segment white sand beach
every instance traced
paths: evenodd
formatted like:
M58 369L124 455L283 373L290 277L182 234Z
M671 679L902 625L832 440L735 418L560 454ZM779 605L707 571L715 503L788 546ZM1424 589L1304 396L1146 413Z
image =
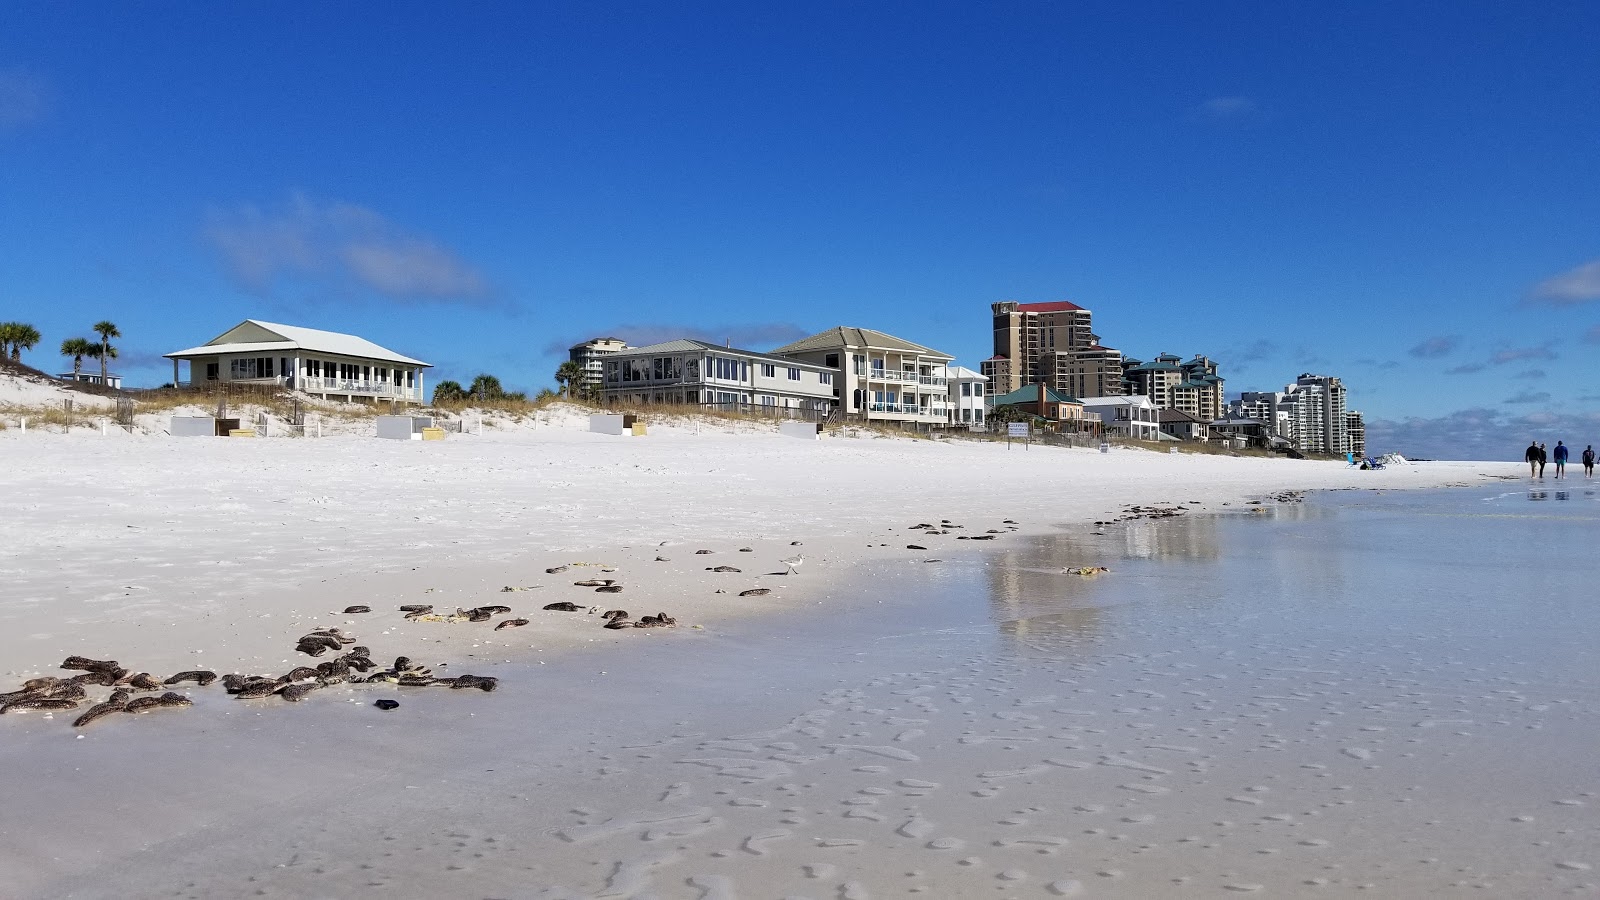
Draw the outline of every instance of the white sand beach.
M881 711L893 696L916 696L919 674L879 675L864 695L829 682L858 661L807 649L821 622L870 635L883 609L907 610L907 582L978 567L1056 534L1093 535L1130 506L1185 507L1189 515L1232 510L1281 491L1412 488L1472 484L1517 473L1511 464L1425 463L1364 472L1337 463L875 437L782 438L765 429L682 422L634 439L591 434L574 415L435 442L387 442L350 434L314 439L238 440L0 432L7 515L0 519L0 655L8 690L77 654L164 676L180 670L274 674L317 661L295 652L296 638L316 628L343 628L382 661L408 655L444 673L499 676L497 692L330 686L297 703L233 700L218 686L179 685L195 706L71 727L74 712L24 712L1 719L7 805L0 859L12 896L348 896L382 881L391 896L878 896L886 875L854 851L828 863L784 858L794 889L765 874L735 890L726 871L653 881L729 820L712 806L778 812L779 800L715 796L692 784L770 783L800 796L798 759L853 743L844 732L822 742L823 709L900 720L897 731L961 736ZM653 833L644 857L630 851L563 869L542 852L466 881L450 880L473 843L531 846L534 834L576 847L635 830ZM697 753L706 777L638 782L620 756L655 756L628 741L689 745L687 721L726 732ZM929 793L938 779L895 772L896 760L939 758L871 737L826 782L898 774L900 788ZM1083 889L1074 879L1001 875L939 889L912 877L928 896L1064 896ZM542 610L558 601L675 616L675 628L604 630L596 614ZM432 604L441 613L499 603L513 610L488 622L405 621L399 604ZM754 871L773 862L763 848L798 833L779 815L732 852ZM939 807L940 824L984 832L992 809L958 802ZM746 637L780 620L797 635L794 646L753 643ZM790 762L737 760L751 743L789 745ZM813 697L788 725L770 722L791 693ZM896 824L904 837L940 839L915 815ZM622 593L598 595L575 580L615 578ZM1019 839L1018 851L1054 852L1050 835ZM1018 764L1017 777L1083 761ZM1115 774L1145 779L1155 764L1130 762ZM853 786L869 820L878 788ZM374 697L398 697L392 714L371 709ZM529 619L527 626L494 630L508 616ZM537 812L504 800L537 797ZM916 867L893 852L883 865ZM804 554L794 575L781 560Z

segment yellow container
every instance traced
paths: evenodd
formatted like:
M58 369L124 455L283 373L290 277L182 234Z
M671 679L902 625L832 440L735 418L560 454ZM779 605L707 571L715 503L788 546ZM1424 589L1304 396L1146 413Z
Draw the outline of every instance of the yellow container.
M229 431L228 436L236 438L241 437L251 438L256 437L256 431L252 429L234 429Z
M426 441L433 440L444 440L446 432L442 428L434 427L430 427L421 429L422 440Z
M646 436L646 426L642 423L636 423L631 426L631 436Z

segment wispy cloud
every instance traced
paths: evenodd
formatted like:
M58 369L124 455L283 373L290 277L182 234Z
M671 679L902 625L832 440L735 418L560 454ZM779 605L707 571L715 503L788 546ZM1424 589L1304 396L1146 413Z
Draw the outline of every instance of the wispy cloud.
M645 346L670 340L688 338L716 344L730 343L735 348L762 351L794 341L811 333L791 322L738 323L720 326L703 326L672 324L641 324L619 325L597 330L582 336L572 336L552 341L545 346L545 355L564 355L571 346L594 337L614 337L625 341L632 346Z
M1600 325L1595 325L1586 330L1583 339L1586 343L1600 343Z
M1252 116L1259 110L1259 106L1255 100L1244 96L1220 96L1206 100L1195 107L1194 112L1201 117L1213 120L1238 120Z
M1481 363L1465 363L1446 370L1444 374L1459 375L1471 374L1481 371L1487 367Z
M1408 351L1409 355L1417 358L1428 359L1443 357L1454 351L1459 343L1459 337L1451 335L1443 335L1429 338L1414 346Z
M1528 302L1557 307L1574 306L1600 300L1600 258L1583 264L1547 279L1535 286L1529 294Z
M262 297L271 296L285 281L306 280L321 282L340 290L356 287L392 299L417 302L442 302L489 306L492 290L485 277L451 250L430 237L402 228L369 208L345 202L322 202L297 193L281 208L265 210L252 205L212 214L205 233L221 254L230 272L245 289Z
M17 128L37 120L45 114L49 104L49 91L43 80L21 69L0 70L0 129Z
M1515 374L1513 377L1519 379L1524 379L1535 380L1547 377L1546 371L1542 369L1532 368Z
M1523 404L1538 404L1550 402L1551 396L1548 392L1524 391L1506 399L1502 402L1506 404L1516 405Z
M1549 342L1538 346L1517 348L1508 348L1495 352L1488 360L1490 365L1503 365L1513 362L1528 360L1553 360L1557 358Z

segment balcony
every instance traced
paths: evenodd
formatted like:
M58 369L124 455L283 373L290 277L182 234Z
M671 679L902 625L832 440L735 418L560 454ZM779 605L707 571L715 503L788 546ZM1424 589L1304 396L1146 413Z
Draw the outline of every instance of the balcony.
M196 382L181 382L179 387L211 388L228 385L237 385L260 389L291 389L314 394L338 394L385 399L397 399L418 402L422 399L420 389L390 382L331 379L312 377L287 378L279 377L205 380Z

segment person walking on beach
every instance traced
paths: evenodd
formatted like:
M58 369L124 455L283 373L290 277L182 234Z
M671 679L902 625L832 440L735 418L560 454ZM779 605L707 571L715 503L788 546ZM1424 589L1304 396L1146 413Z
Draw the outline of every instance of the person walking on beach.
M1537 442L1530 442L1530 445L1525 452L1525 460L1530 464L1530 477L1534 477L1537 473L1539 450Z
M1582 455L1581 460L1585 470L1586 477L1592 477L1595 461L1595 452L1592 445L1588 445Z
M1538 470L1538 476L1541 480L1544 476L1544 470L1548 460L1548 455L1544 443L1540 442L1538 446L1538 454L1537 458Z
M1558 444L1553 453L1554 460L1556 467L1555 477L1559 479L1564 477L1564 468L1569 456L1569 450L1562 441L1558 440Z

